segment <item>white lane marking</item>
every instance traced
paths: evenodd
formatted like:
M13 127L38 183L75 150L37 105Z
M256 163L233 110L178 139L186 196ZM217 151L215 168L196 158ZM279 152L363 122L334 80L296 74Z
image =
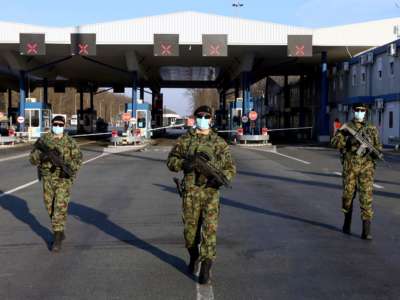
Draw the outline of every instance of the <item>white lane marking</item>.
M25 184L8 191L4 192L0 194L0 198L1 198L9 194L11 194L15 192L30 186L38 182L37 178L36 180L34 180Z
M90 159L83 162L83 166L84 165L100 158L103 157L110 155L112 153L103 153L95 157Z
M7 195L26 188L30 186L39 182L40 181L36 179L25 184L17 187L8 191L6 191L2 193L0 193L0 198L1 198ZM110 154L108 153L103 153L91 159L87 160L83 162L84 165L97 159L106 156Z
M377 189L384 189L384 187L380 185L374 183L373 186L374 187ZM342 176L342 173L340 172L333 172L333 174L340 176Z
M374 183L373 186L378 189L384 189L384 187L380 185Z
M202 285L198 283L196 283L196 287L197 295L196 300L214 300L214 296L212 284L208 284ZM196 273L197 278L198 277L200 272L200 267L199 267Z
M29 156L30 154L30 152L26 152L26 153L21 154L4 158L0 159L0 162L3 162L17 159ZM90 144L96 143L96 141L88 141L90 142L78 143L79 146L82 146Z
M26 153L25 153L18 155L13 156L1 159L0 158L0 162L2 162L16 159L29 156L29 152L28 152Z
M266 150L257 148L251 149L258 151L266 152L274 154L288 158L302 163L305 164L309 165L312 163L292 156L286 155L276 151Z

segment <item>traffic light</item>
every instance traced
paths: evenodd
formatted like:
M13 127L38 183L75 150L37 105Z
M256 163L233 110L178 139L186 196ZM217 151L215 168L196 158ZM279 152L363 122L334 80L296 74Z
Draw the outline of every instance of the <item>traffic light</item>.
M177 34L154 34L154 48L153 50L154 56L179 56L179 35Z
M46 54L45 35L46 34L36 34L20 33L20 54L23 55L31 56L44 55Z
M228 52L227 41L228 37L224 34L215 34L209 35L203 34L202 39L202 55L205 56L223 57L228 56Z
M72 33L71 36L71 55L91 56L95 56L96 54L96 34L88 34Z
M288 44L287 48L289 57L312 57L313 55L312 35L288 35Z

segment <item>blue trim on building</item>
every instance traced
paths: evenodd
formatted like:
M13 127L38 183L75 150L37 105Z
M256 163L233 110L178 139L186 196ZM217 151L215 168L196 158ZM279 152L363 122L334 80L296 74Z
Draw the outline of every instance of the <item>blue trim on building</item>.
M352 104L361 102L364 103L370 104L374 104L375 100L379 98L383 99L384 102L387 102L400 101L400 93L394 93L390 94L372 96L359 96L347 98L346 101L340 103L343 104Z

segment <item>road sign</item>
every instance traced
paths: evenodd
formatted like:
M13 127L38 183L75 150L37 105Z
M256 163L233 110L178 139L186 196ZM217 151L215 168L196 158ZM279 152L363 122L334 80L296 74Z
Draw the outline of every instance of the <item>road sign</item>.
M20 33L20 54L30 56L45 55L46 53L45 38L45 34L34 34Z
M129 122L131 119L131 113L124 113L122 116L122 120L125 122Z
M242 121L243 123L247 123L249 120L250 119L246 116L242 116Z
M179 35L177 34L154 34L154 46L153 50L154 56L179 56Z
M17 119L17 122L21 124L25 121L25 118L23 116L19 116Z
M203 56L207 56L224 57L228 55L227 46L227 35L225 34L213 34L209 35L203 34L202 39L202 54Z
M90 56L95 56L96 54L96 34L91 34L87 33L83 34L75 33L71 33L71 54L73 55Z
M287 40L288 40L288 44L287 48L289 57L313 57L312 35L288 35Z
M249 114L249 118L251 121L255 121L256 120L258 116L257 112L253 111L252 110Z

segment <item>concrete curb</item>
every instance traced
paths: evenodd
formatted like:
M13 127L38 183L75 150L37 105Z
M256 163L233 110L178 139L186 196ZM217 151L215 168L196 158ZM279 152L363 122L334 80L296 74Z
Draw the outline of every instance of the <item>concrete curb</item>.
M248 145L242 144L235 145L241 148L254 149L261 149L275 152L277 151L277 147L275 145L269 144L246 144Z
M104 148L103 152L112 154L113 153L119 153L131 151L138 151L146 149L149 145L150 144L144 143L146 144L137 145L133 145L115 146L117 147L112 146L105 148Z

